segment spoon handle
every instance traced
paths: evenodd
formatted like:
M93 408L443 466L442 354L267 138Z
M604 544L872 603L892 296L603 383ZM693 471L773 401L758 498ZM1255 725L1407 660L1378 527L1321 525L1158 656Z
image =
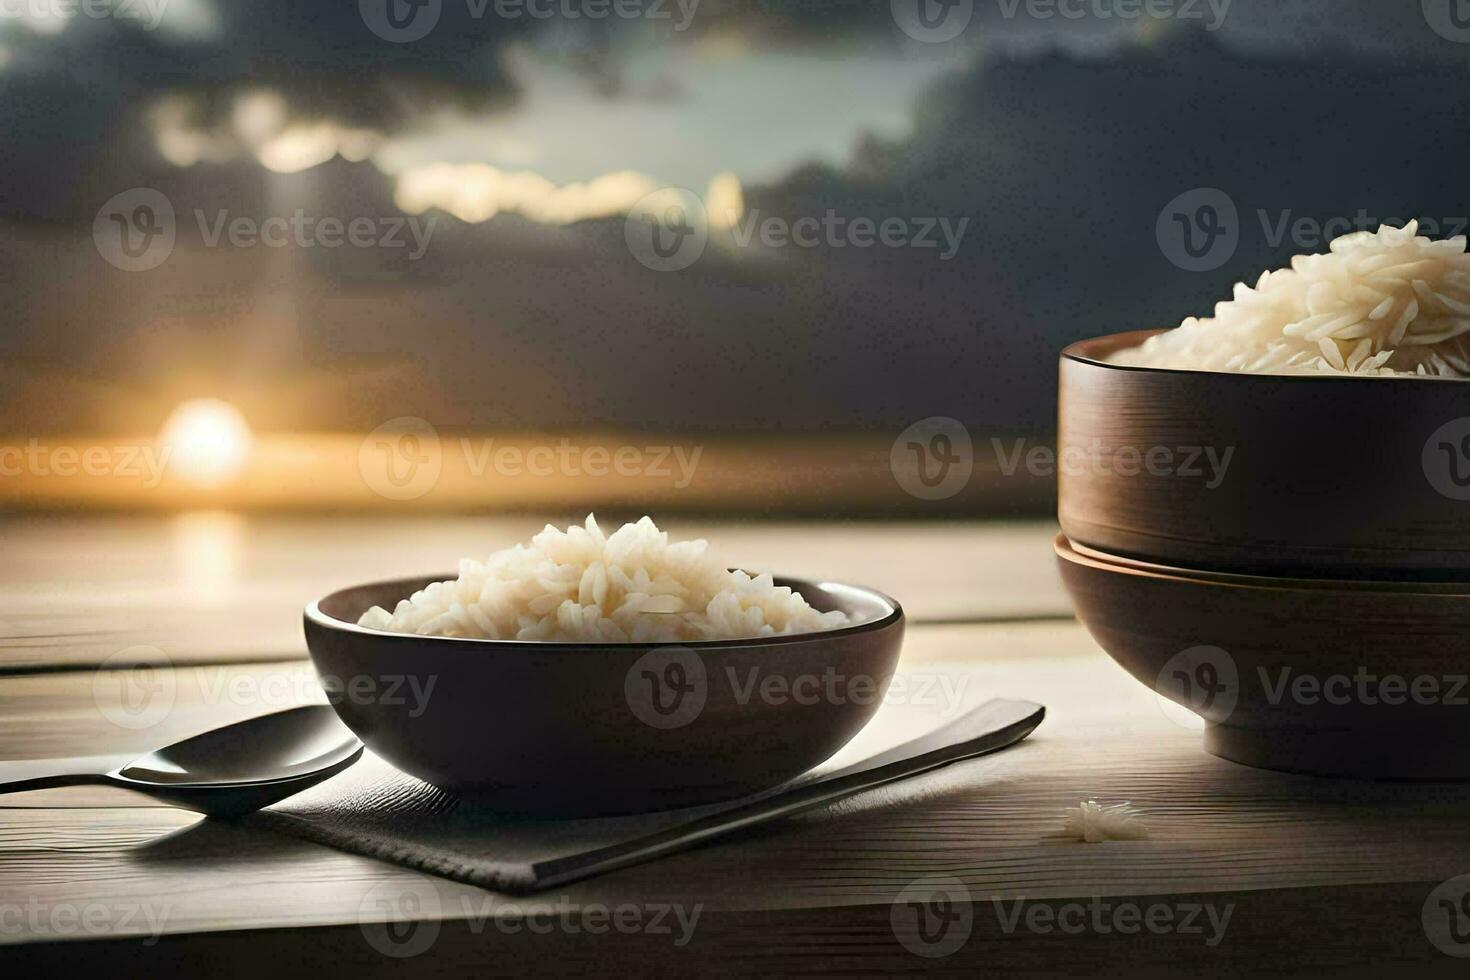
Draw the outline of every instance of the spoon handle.
M113 756L94 756L73 758L8 761L0 762L0 794L71 785L104 783L108 781L107 773L128 762L128 758Z
M1045 707L1028 701L996 699L979 706L938 730L850 766L739 801L709 814L663 830L615 844L531 865L531 878L522 888L529 891L556 886L688 848L713 838L953 763L1003 749L1024 739L1044 719Z

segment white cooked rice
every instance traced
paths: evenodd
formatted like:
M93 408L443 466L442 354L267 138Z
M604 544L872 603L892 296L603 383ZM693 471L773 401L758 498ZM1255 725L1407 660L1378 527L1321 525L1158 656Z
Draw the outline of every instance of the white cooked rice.
M1135 366L1274 374L1325 372L1388 376L1415 375L1470 378L1470 260L1464 235L1440 241L1418 236L1418 221L1399 229L1383 225L1376 233L1364 231L1334 239L1327 254L1295 256L1289 268L1263 273L1254 288L1237 282L1232 299L1216 305L1214 318L1188 318L1178 328L1150 338L1139 347L1117 352L1110 362Z
M705 539L671 543L647 516L606 536L590 514L581 528L573 524L564 531L548 524L530 543L492 553L485 561L462 559L458 579L432 584L399 603L392 613L375 606L360 617L358 625L379 630L439 636L570 642L674 642L745 638L820 631L850 625L849 617L841 611L818 612L791 588L775 586L770 575L730 571L710 553Z

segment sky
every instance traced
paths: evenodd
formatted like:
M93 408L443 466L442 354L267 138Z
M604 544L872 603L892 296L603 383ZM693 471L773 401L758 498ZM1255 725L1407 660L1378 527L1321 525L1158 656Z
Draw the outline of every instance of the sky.
M683 1L631 0L668 18L497 17L507 0L442 0L433 32L411 43L391 43L373 34L354 3L297 5L285 0L112 0L109 17L58 16L64 0L8 0L0 20L0 85L18 94L0 112L11 131L23 131L41 104L66 144L20 160L22 186L52 169L58 149L81 153L112 137L118 116L146 115L164 154L183 161L249 152L230 123L240 102L276 95L286 108L276 125L341 129L371 143L371 161L394 176L425 162L482 162L501 169L531 169L558 185L628 169L677 186L703 188L718 172L734 172L746 181L771 181L807 162L841 163L862 133L898 140L910 134L916 106L943 75L971 71L987 59L1021 57L1056 49L1095 59L1187 29L1209 30L1227 50L1250 55L1325 57L1363 62L1463 64L1463 49L1428 30L1422 18L1393 15L1390 4L1336 0L1158 0L1175 18L1129 18L1106 10L1114 0L1062 0L1078 17L1051 14L1045 0L963 0L974 8L964 32L946 43L925 43L903 34L888 3ZM328 137L298 140L265 162L285 169L314 165L340 147ZM167 133L194 130L196 151L171 154ZM545 0L529 0L532 10L576 10L585 0Z
M1283 217L1454 215L1465 210L1457 163L1469 149L1461 97L1470 50L1444 5L1366 0L1155 0L1168 17L1126 18L1127 0L962 0L970 17L956 37L934 42L905 30L915 0L664 4L670 19L615 18L499 16L492 7L440 0L432 31L411 42L380 37L382 2L305 4L283 0L120 0L102 16L36 17L52 0L3 0L0 14L0 296L15 317L0 333L0 384L28 394L0 408L2 427L156 426L180 396L228 396L261 428L371 428L394 415L419 414L452 426L899 429L924 416L952 415L982 430L1044 432L1054 421L1055 352L1069 340L1206 313L1233 283L1312 247L1270 233ZM434 223L426 249L267 247L210 236L218 218L283 219L298 209L313 216ZM652 189L685 187L720 225L695 264L674 274L641 265L626 242L627 216ZM92 232L108 201L141 188L164 194L177 216L177 245L157 269L129 272L103 261ZM1170 200L1203 188L1221 189L1239 209L1238 249L1216 268L1181 270L1158 241L1156 222ZM758 221L819 221L898 218L912 239L928 223L938 247L857 247L832 239L810 248L762 236Z

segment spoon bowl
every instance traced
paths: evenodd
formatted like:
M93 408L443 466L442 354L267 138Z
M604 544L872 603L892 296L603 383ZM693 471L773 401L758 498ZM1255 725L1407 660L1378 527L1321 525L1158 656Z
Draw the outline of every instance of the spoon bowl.
M177 806L216 817L234 817L265 807L324 780L354 764L363 752L363 744L339 722L330 705L309 705L265 715L203 733L133 759L97 757L62 760L34 760L0 763L0 793L82 784L108 784L130 789Z

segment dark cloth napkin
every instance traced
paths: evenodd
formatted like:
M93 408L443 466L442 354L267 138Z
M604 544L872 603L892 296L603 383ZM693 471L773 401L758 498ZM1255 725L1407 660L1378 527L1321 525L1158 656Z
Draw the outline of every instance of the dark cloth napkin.
M489 889L517 893L530 892L594 873L586 857L661 833L668 841L664 853L683 844L683 829L689 828L692 842L700 821L775 793L690 808L624 816L558 820L511 816L490 810L404 774L369 752L355 766L319 785L247 818L250 824ZM1006 746L1022 739L1041 718L1040 706L1020 701L994 700L967 710L962 716L921 738L898 744L872 746L873 738L855 741L861 755L847 750L783 788L812 784L829 774L872 773L876 767L913 754L913 747L950 744L1010 725ZM922 792L923 776L892 782L881 798L887 806Z

